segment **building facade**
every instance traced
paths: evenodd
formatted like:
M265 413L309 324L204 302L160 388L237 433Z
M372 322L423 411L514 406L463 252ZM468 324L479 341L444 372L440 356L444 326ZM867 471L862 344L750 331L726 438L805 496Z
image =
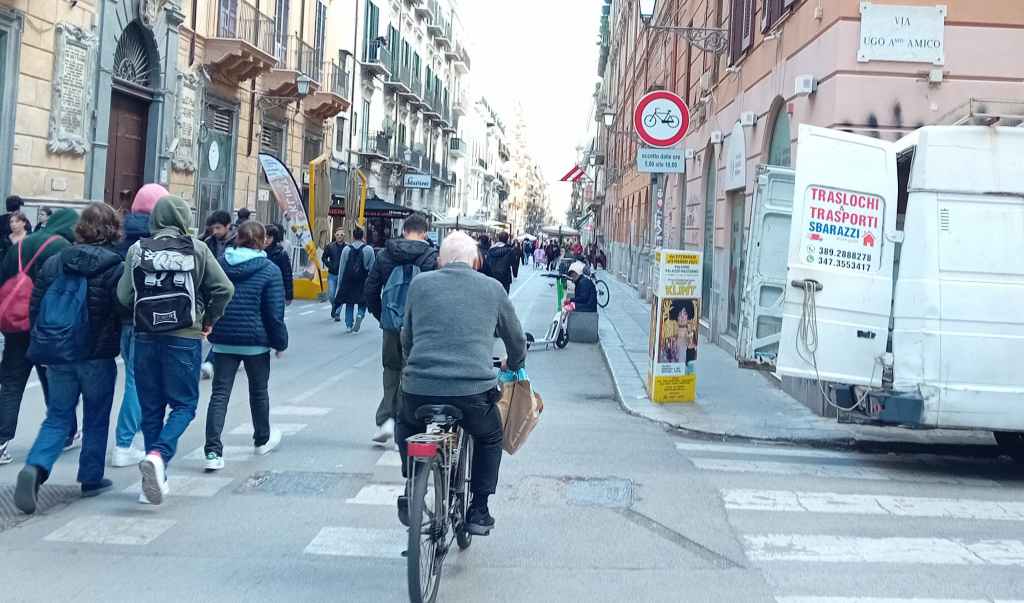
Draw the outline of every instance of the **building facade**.
M691 125L683 143L687 153L686 174L668 177L662 218L664 246L704 250L702 325L711 339L733 350L739 323L745 249L759 165L794 166L799 125L808 123L893 140L922 125L948 122L971 98L1024 101L1024 66L1012 59L1024 36L1024 4L1010 0L950 0L937 7L934 2L895 0L818 2L814 0L660 0L653 20L654 24L727 29L728 43L720 54L688 44L683 36L644 28L636 2L607 2L602 18L601 83L596 121L607 111L615 119L595 148L608 167L595 198L600 216L600 234L608 248L613 268L642 288L650 282L649 258L653 238L650 177L635 170L637 142L631 134L631 115L638 98L650 89L666 88L682 96L690 107Z

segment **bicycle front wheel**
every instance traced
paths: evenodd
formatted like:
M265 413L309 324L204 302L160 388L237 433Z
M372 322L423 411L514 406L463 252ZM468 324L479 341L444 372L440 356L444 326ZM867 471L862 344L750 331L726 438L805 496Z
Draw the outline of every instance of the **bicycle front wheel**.
M595 282L597 293L597 302L599 307L606 308L610 300L610 291L606 282L602 280L598 280Z
M410 468L414 473L411 497L409 501L409 522L407 556L407 570L409 595L411 603L433 603L436 598L440 582L441 568L439 552L443 545L444 524L446 520L442 499L443 483L439 465L436 458L418 460L412 462Z

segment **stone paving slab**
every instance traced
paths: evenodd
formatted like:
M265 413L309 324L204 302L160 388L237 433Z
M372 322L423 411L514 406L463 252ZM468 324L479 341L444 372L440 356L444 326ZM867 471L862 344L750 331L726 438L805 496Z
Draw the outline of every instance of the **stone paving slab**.
M739 368L734 358L718 346L705 342L700 346L697 363L697 402L690 404L656 404L650 400L645 386L648 358L650 306L639 297L635 289L606 272L602 277L609 283L612 301L601 312L600 338L602 351L613 378L618 400L625 411L696 435L756 440L783 441L833 447L849 447L872 443L995 446L990 432L946 430L918 430L839 423L834 419L819 416L780 389L773 377L761 372Z

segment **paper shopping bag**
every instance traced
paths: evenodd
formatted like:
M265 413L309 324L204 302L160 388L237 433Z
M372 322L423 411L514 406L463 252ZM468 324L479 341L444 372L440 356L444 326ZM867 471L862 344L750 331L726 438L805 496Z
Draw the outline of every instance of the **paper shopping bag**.
M538 423L540 415L543 410L543 402L539 394L533 391L529 380L502 383L502 395L497 403L502 422L503 432L503 449L510 454L514 454L525 442L528 436Z

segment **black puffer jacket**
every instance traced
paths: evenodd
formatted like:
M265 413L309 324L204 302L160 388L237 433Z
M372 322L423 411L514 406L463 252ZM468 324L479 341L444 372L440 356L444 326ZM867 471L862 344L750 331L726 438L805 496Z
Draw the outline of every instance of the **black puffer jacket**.
M91 338L88 360L114 358L120 353L122 319L127 312L117 301L117 284L123 272L123 259L112 247L83 244L77 244L63 250L60 254L49 258L35 279L30 308L30 321L34 323L44 294L62 272L83 275L87 280L87 301Z
M294 277L290 259L280 243L275 243L266 249L267 258L277 266L281 273L284 288L285 302L291 302L294 298Z
M395 267L410 264L418 266L421 272L431 271L437 268L438 251L426 241L403 239L392 239L387 241L386 247L377 253L376 260L367 277L364 289L366 305L375 318L380 319L382 290Z
M513 279L513 265L517 263L518 259L514 249L506 244L498 243L491 247L487 252L485 264L487 268L487 274L502 283L506 290L508 290Z

